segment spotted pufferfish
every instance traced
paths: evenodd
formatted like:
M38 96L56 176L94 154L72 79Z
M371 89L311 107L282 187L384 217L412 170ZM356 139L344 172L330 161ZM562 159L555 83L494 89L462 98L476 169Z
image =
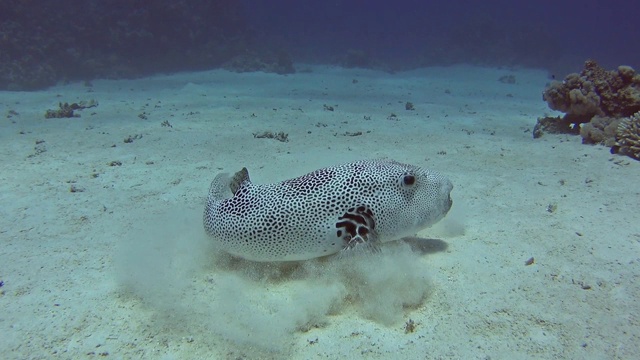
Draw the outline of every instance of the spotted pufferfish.
M250 181L248 170L244 168L231 177L225 173L218 174L211 184L204 212L204 227L206 232L221 250L242 258L255 261L296 261L321 257L360 247L369 247L375 249L382 243L410 236L442 219L453 205L450 195L453 186L450 180L434 171L386 159L356 161L320 169L299 177L272 184L255 184Z

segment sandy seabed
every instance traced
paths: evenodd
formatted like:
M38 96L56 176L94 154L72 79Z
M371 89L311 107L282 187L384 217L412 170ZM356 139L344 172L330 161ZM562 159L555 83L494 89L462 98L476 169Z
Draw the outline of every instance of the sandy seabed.
M128 81L98 81L61 85L42 92L0 92L3 119L0 123L0 307L0 347L3 359L102 358L127 359L327 359L350 358L391 359L531 359L570 358L629 359L640 353L640 186L640 163L610 153L606 147L582 145L579 136L549 135L533 140L531 131L537 117L553 114L541 99L547 73L538 70L465 67L430 68L396 74L303 65L307 71L287 76L258 73L238 74L221 71L176 74ZM413 238L385 244L382 253L346 258L332 258L285 265L255 263L233 259L217 252L203 232L201 216L209 183L217 173L249 168L253 183L282 181L325 166L366 158L388 158L441 171L454 182L452 211L440 223ZM78 111L78 118L45 119L44 112L63 102L75 102L97 99L99 106ZM265 131L288 133L288 141L253 137ZM497 81L503 75L515 75L515 85Z

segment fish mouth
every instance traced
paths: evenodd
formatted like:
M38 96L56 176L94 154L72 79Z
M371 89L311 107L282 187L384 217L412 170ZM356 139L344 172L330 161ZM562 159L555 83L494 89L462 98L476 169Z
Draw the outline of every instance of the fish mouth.
M450 196L450 194L449 196L441 202L442 206L440 209L440 214L437 218L435 222L437 222L444 218L449 212L453 204L453 202Z
M449 181L447 181L443 186L443 190L444 190L442 194L447 194L447 195L446 199L442 199L444 200L444 204L445 210L443 215L447 214L451 208L453 204L453 201L451 197L451 192L453 189L453 184Z

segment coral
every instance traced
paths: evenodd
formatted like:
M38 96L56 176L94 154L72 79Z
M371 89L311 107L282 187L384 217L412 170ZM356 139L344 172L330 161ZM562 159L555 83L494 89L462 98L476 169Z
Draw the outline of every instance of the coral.
M577 134L579 130L577 126L573 126L572 123L561 117L545 117L543 118L538 118L533 130L533 138L540 138L544 133L559 134Z
M593 82L601 99L601 110L605 115L615 117L628 117L640 110L640 77L635 77L635 72L630 66L619 66L617 70L606 71L593 61L590 60L585 63L585 70L580 74Z
M583 123L587 122L595 115L600 113L600 98L595 91L594 83L583 78L579 74L573 73L567 76L563 82L553 81L543 93L543 98L548 104L551 109L563 112L574 119L574 123Z
M74 113L74 109L75 110L79 109L78 104L74 103L73 104L65 103L59 103L59 109L54 110L49 108L45 113L45 118L67 118L80 117L80 115Z
M632 67L623 65L614 70L606 70L592 60L587 60L580 74L574 73L567 75L563 82L554 81L543 91L543 98L551 109L560 111L565 113L564 117L539 119L533 131L534 138L540 137L544 132L556 132L574 133L578 130L585 144L601 144L611 148L612 153L621 153L640 160L640 137L638 129L640 129L640 76Z
M617 128L616 139L616 143L612 148L612 152L626 155L637 160L640 160L640 111L631 116L621 120Z
M254 138L269 138L277 140L281 142L288 142L288 134L281 131L281 132L274 133L270 131L263 131L265 132L257 133L253 133Z
M507 84L514 84L516 83L516 79L515 75L504 75L499 78L498 81Z
M580 135L582 136L584 144L601 144L610 147L615 145L615 140L617 129L621 119L617 118L597 116L592 117L590 122L582 125L580 129Z
M67 118L80 117L80 115L73 112L76 110L81 110L98 106L98 101L92 99L88 101L81 101L78 103L72 103L70 104L66 102L65 103L59 102L59 109L54 110L49 108L45 113L45 118Z
M606 71L593 60L587 60L581 74L571 73L561 82L555 81L551 83L543 93L543 98L548 104L551 109L566 113L565 118L575 125L589 122L594 116L598 115L617 118L629 116L640 110L640 76L630 66L619 66L617 70Z

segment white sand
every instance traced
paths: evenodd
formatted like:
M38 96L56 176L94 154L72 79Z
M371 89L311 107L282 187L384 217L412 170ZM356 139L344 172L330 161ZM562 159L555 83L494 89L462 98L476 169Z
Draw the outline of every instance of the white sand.
M548 135L533 141L531 131L537 117L550 113L540 95L547 80L544 71L463 67L433 68L393 75L371 71L313 67L313 72L284 76L258 73L240 74L217 71L160 76L132 81L94 81L92 88L76 83L34 93L1 92L2 114L19 113L0 121L0 279L4 281L0 303L0 358L5 359L94 358L203 359L326 359L367 357L372 359L631 358L640 353L640 224L640 163L610 153L606 147L581 145L579 137ZM246 165L255 183L273 182L301 175L316 168L358 159L387 157L440 171L452 178L454 207L443 222L418 234L421 240L389 243L383 254L346 261L312 261L290 269L215 257L201 226L201 211L210 180L220 171L234 172ZM75 102L95 98L100 106L78 112L81 118L44 120L43 113L60 101ZM253 138L252 133L266 130L289 133L289 142ZM500 83L499 76L515 74L517 84ZM413 333L403 331L409 318L417 324ZM404 110L406 100L415 103L415 111ZM127 144L122 139L138 134L143 136ZM359 131L364 134L353 137L342 134ZM534 265L524 266L528 258L535 257ZM122 166L107 166L116 159ZM160 126L166 119L173 127Z

